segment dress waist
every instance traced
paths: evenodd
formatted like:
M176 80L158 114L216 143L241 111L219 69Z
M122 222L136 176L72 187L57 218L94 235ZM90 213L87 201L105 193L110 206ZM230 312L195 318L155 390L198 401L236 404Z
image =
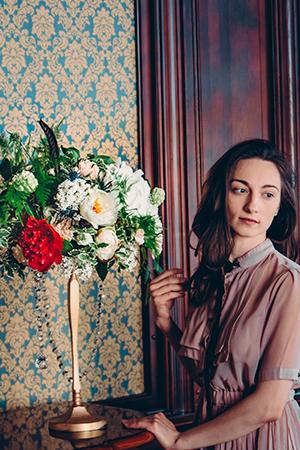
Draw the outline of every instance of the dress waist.
M219 405L229 405L246 397L252 393L253 393L255 389L255 385L254 387L247 389L243 391L234 391L222 389L218 389L218 390L212 388L210 391L210 395L212 404ZM295 391L292 389L289 393L288 401L294 400Z
M255 391L255 386L242 391L234 391L230 390L210 388L209 395L210 400L208 405L207 400L207 396L205 392L205 388L200 389L200 395L195 417L195 424L202 423L209 419L211 419L222 413L227 409L231 407L239 401L251 394ZM288 398L287 403L294 401L294 390L291 390ZM209 409L209 404L211 405Z

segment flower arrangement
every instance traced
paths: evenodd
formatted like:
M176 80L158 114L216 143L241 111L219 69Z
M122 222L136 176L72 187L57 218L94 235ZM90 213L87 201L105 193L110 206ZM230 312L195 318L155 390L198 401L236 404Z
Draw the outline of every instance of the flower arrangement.
M64 274L68 277L74 270L80 280L87 280L95 269L103 281L108 271L114 264L118 270L132 270L140 262L141 266L147 270L147 249L152 254L155 269L160 271L158 260L162 249L163 228L158 212L158 208L164 200L165 195L164 190L156 187L152 189L144 178L141 170L134 171L126 161L115 161L108 156L91 154L82 159L77 148L58 146L56 137L59 133L57 126L53 131L44 121L39 122L47 138L42 138L37 146L31 146L30 141L23 143L21 137L15 133L0 134L0 146L2 157L0 165L0 274L12 276L14 272L24 278L24 269L28 266L39 272L47 272L53 264L59 264Z

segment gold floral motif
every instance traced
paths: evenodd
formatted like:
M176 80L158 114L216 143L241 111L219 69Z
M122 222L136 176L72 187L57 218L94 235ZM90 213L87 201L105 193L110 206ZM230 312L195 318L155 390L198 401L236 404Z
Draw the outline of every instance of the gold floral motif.
M11 109L13 110L10 110L5 118L5 124L6 130L11 131L17 132L21 135L25 135L27 131L27 122L26 118L21 110L15 109Z
M12 39L8 40L2 51L2 65L7 68L13 80L15 80L25 65L25 52L17 41Z
M45 76L40 77L36 85L36 93L37 97L39 100L39 102L43 108L48 108L50 107L48 106L53 104L53 100L57 98L57 90L58 86L57 85L54 81L52 77L51 77L47 74L43 75Z
M71 77L76 77L75 80L79 80L82 76L82 72L87 68L87 57L88 55L86 51L82 46L81 42L73 41L66 50L65 55L65 68L70 71Z
M71 135L75 147L80 148L85 138L89 133L88 118L83 110L76 107L72 112L68 118L67 135Z
M45 48L46 44L48 45L48 42L55 33L54 26L54 19L49 12L44 6L40 6L37 10L37 12L33 15L32 20L32 31L34 35L35 33L38 39L39 39L38 44Z
M111 107L112 103L117 100L117 86L113 78L107 74L104 74L100 79L96 86L96 99L101 103L99 104Z
M112 16L110 11L106 9L101 9L95 17L93 21L94 27L94 32L100 40L101 41L101 45L107 45L112 38L114 34L114 17Z

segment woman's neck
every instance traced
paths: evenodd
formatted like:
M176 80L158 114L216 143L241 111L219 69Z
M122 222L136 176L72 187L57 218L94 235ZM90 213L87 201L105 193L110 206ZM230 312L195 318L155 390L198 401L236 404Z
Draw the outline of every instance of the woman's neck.
M234 236L234 244L233 248L229 257L229 260L232 262L236 259L243 255L265 241L266 237L265 233L264 235L260 235L253 238L252 237L247 238L239 236Z

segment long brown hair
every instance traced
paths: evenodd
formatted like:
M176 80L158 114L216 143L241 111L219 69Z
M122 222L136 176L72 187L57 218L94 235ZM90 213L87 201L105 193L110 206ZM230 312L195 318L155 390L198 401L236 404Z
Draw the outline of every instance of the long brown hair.
M198 303L207 300L216 288L216 285L220 279L222 269L227 262L233 247L233 238L227 218L226 205L226 198L232 176L238 162L245 159L256 158L271 162L275 164L280 174L282 187L280 208L271 225L267 231L267 235L279 251L292 259L296 259L298 251L294 232L297 222L294 185L295 181L292 169L271 142L260 139L252 139L240 143L230 148L210 169L203 187L201 202L193 222L190 236L193 232L197 236L198 241L195 251L195 256L201 254L200 265L191 278L191 298L193 303Z

